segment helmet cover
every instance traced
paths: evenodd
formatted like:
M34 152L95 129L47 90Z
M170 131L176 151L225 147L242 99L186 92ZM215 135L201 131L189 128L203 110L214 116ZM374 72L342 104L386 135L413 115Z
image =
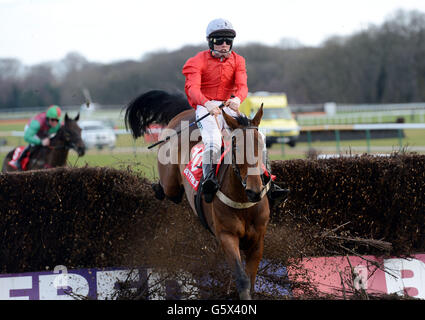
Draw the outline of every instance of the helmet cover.
M49 118L60 120L61 112L61 111L60 107L56 105L53 105L48 108L46 113L46 117Z

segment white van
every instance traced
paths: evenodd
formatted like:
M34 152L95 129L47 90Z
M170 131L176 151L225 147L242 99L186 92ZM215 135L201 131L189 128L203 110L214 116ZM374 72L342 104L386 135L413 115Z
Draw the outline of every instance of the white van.
M114 131L112 127L108 126L105 122L98 120L85 120L77 122L82 130L81 135L87 149L97 147L95 148L101 149L104 147L114 148L116 143L116 136Z

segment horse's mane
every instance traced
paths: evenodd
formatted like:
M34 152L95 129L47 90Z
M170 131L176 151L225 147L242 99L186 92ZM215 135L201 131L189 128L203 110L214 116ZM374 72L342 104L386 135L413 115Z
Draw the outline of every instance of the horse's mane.
M130 127L133 137L137 138L144 134L149 126L154 123L165 125L169 123L169 121L182 111L192 109L185 95L180 92L170 93L160 90L151 90L139 96L127 105L125 116L125 121L126 129Z
M54 142L59 141L60 138L63 138L63 134L65 130L65 124L62 124L58 130L59 131L57 131L52 135L50 135L50 140Z
M53 143L55 143L59 141L64 141L65 139L64 134L68 129L72 134L76 133L75 130L75 125L77 124L77 120L73 119L68 117L66 121L62 124L61 125L57 132L52 136L50 137Z
M76 121L74 120L69 118L68 121L68 126L66 126L66 122L65 122L62 124L61 125L57 132L53 135L53 139L58 137L58 134L60 134L64 133L66 129L71 129L71 127L69 125L69 121Z

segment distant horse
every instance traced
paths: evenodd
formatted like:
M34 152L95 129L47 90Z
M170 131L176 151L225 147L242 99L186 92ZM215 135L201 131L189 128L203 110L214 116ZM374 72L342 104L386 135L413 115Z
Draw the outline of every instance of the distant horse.
M42 169L65 166L68 155L70 149L74 149L78 154L79 156L83 156L85 152L85 146L81 136L81 129L76 122L79 120L79 113L74 120L70 118L65 113L65 119L64 123L55 135L50 139L50 145L46 147L40 146L34 147L30 153L30 157L25 170ZM12 158L16 148L7 154L3 162L2 172L7 172L18 171L8 164Z
M206 203L202 197L202 205L206 222L224 250L227 262L233 270L240 299L251 299L259 264L262 258L265 235L270 213L268 198L265 196L267 189L263 184L259 170L262 159L263 140L259 137L258 129L263 113L262 106L252 120L242 116L234 118L223 112L224 119L232 130L227 140L231 149L231 160L221 165L218 174L220 188L211 203ZM126 128L130 128L132 135L136 139L146 132L149 125L155 122L165 124L167 129L177 130L182 129L182 136L185 129L183 124L195 121L195 113L184 96L177 94L171 94L158 90L152 90L140 96L131 102L126 108L125 119ZM196 215L195 195L197 193L182 174L189 160L191 148L201 140L198 133L198 139L189 142L189 148L182 148L182 141L174 139L162 144L158 152L158 162L159 184L153 185L156 197L160 199L166 197L177 203L181 200L184 193ZM177 163L162 163L160 157L163 152L162 148L168 151L170 158L178 159ZM245 148L244 141L248 140L248 131L253 132L253 148ZM240 249L244 251L246 259L244 269ZM192 136L196 126L190 126L188 135ZM248 174L249 169L256 169L254 174ZM165 137L167 130L164 130L161 139ZM254 161L246 161L252 157ZM243 159L237 162L236 158ZM241 137L236 137L237 132Z

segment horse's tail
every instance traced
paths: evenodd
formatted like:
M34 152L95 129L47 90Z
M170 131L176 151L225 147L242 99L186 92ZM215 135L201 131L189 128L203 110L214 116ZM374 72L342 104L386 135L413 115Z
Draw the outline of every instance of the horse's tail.
M184 110L192 109L183 93L170 93L160 90L151 90L139 96L135 99L126 107L125 120L126 129L130 128L131 134L135 139L143 135L151 124L155 123L165 125L169 123L171 119Z

